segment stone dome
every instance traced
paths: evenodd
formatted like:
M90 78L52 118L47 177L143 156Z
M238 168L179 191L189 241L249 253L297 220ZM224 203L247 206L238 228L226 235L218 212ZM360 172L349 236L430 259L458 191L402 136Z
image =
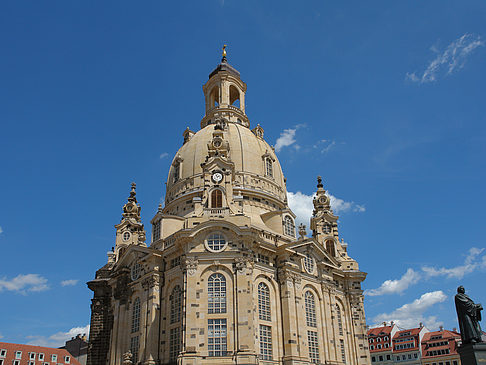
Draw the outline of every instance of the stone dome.
M216 124L209 124L194 134L193 132L185 133L185 142L176 154L172 162L167 180L166 201L166 206L181 196L186 196L192 192L201 191L205 188L202 165L208 160L210 146L214 138L214 131L222 132L222 141L227 151L227 160L234 164L233 173L233 190L240 195L246 194L260 196L265 199L270 199L281 207L286 206L286 190L285 181L279 161L273 149L263 138L263 129L258 125L253 131L241 124L226 121L223 128ZM267 159L271 164L271 177L267 170Z

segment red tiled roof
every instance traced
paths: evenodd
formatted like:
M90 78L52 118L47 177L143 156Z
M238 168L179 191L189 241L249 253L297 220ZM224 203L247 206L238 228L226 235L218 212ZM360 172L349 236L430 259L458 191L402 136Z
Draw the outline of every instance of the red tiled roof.
M430 332L425 334L422 340L422 353L424 358L431 358L449 356L453 355L457 355L457 341L461 338L459 333L453 331L445 330L440 331ZM449 353L440 354L440 350L447 350L447 348ZM431 338L441 336L441 338ZM442 344L443 342L447 342L446 344Z
M392 326L385 326L381 327L378 327L369 329L368 332L368 336L376 336L382 333L382 331L384 335L390 335L392 328Z
M30 355L31 353L35 353L35 365L47 363L52 364L60 364L81 365L79 361L74 358L66 349L53 348L21 344L16 344L0 342L0 359L3 359L5 364L12 365L16 359L15 355L17 351L21 351L21 358L19 364L22 365L28 365L31 360ZM44 354L44 360L39 360L39 354ZM57 355L57 361L52 361L52 355ZM2 358L2 350L6 350L6 354ZM69 357L69 362L66 362L66 357Z

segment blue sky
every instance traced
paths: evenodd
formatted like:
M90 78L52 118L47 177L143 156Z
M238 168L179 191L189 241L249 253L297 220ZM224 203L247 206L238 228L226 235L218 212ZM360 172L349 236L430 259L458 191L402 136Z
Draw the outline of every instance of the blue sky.
M68 1L4 1L0 6L0 117L1 187L3 207L0 213L0 309L0 341L57 345L89 324L91 294L85 284L106 261L106 253L114 243L114 224L118 223L132 181L137 181L137 193L146 227L163 197L169 162L181 144L185 126L197 131L205 108L201 86L220 59L220 47L227 42L229 62L238 69L247 85L247 111L253 126L260 122L268 142L275 145L287 179L292 205L301 220L307 220L317 175L322 175L340 219L340 235L349 245L349 253L369 275L364 283L368 324L394 319L404 326L418 325L421 320L433 331L441 322L447 328L457 327L452 296L460 283L475 300L485 303L485 229L486 83L486 3L482 1L333 2L313 1L308 2L211 0L190 2Z

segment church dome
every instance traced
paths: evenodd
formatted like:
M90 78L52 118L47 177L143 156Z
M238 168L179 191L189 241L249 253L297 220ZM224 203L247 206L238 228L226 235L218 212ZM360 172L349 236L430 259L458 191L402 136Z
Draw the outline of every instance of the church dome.
M285 181L279 161L273 149L263 138L263 130L259 125L252 131L244 125L227 121L221 131L222 136L215 139L213 133L219 130L218 124L209 124L191 136L187 136L187 140L175 155L170 168L167 182L166 205L181 196L204 189L205 185L202 166L207 160L210 148L215 144L222 144L227 152L227 159L234 164L234 171L233 190L239 194L248 193L252 195L265 195L261 197L271 199L283 207L286 203L286 192Z

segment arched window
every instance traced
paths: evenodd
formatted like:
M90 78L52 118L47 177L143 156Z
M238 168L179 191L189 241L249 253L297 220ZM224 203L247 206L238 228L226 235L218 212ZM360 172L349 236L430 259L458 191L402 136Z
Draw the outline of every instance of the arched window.
M221 208L222 206L222 194L221 190L217 189L216 189L212 191L211 196L211 207L214 208Z
M338 304L336 304L337 319L338 323L338 327L339 335L343 335L343 328L342 321L341 310Z
M230 100L230 104L240 108L240 94L238 90L234 85L230 85L229 92Z
M273 162L271 158L267 157L265 160L265 172L266 176L273 177Z
M334 241L332 240L327 240L326 243L326 249L329 254L333 257L335 257L335 248Z
M270 293L269 288L265 283L261 282L260 282L258 286L258 301L259 315L259 319L269 321L271 321L270 297Z
M180 162L175 162L173 166L173 179L174 183L178 181L180 178Z
M284 233L289 236L295 237L295 227L293 219L289 216L287 215L284 219Z
M219 105L219 88L217 87L215 87L211 90L210 95L210 108L212 108Z
M208 280L208 313L226 313L226 281L224 276L220 273L216 273L211 275Z
M314 272L314 262L315 264L313 257L309 254L307 253L304 257L304 266L306 271L311 274Z
M310 291L306 291L305 296L305 304L306 320L307 326L313 327L317 327L316 314L316 310L315 299L314 295Z
M132 311L132 321L131 332L134 333L139 331L140 327L140 298L137 297L134 301Z
M170 297L170 321L171 325L173 323L180 322L181 318L182 304L182 291L180 286L176 285L174 288Z

